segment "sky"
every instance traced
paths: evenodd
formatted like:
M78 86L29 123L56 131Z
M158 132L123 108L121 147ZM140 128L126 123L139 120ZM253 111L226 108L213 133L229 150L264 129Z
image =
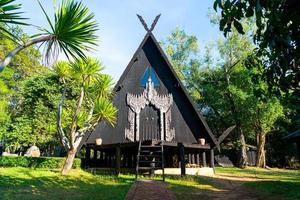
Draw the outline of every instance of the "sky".
M199 41L200 51L203 50L205 43L215 40L221 36L217 26L211 24L207 15L209 8L212 8L213 0L122 0L83 0L83 3L95 14L95 18L99 25L99 30L97 34L99 37L99 45L90 55L101 60L105 67L105 73L110 74L116 81L120 77L143 38L146 32L136 16L137 13L144 18L149 27L157 14L162 14L153 32L158 41L164 40L176 27L181 27L189 34L196 35ZM48 28L47 21L40 8L37 0L17 0L17 2L22 4L23 15L28 18L28 22L33 25ZM53 0L40 0L49 16L53 18ZM36 34L39 31L33 26L24 27L25 32L30 35Z

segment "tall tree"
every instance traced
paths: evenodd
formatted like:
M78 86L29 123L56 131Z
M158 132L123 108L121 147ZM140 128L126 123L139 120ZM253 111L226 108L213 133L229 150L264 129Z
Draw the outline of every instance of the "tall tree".
M277 119L283 115L283 108L278 97L269 95L266 82L262 79L263 75L262 63L253 53L254 46L247 35L240 36L235 30L232 34L225 39L220 39L217 44L219 54L222 59L220 63L215 63L213 68L207 67L211 65L209 59L204 59L203 67L195 66L191 72L191 76L189 79L190 90L194 90L198 92L202 103L212 112L208 112L208 116L212 116L214 120L219 120L221 127L228 126L228 123L234 123L236 126L236 130L238 144L237 145L240 150L240 154L238 164L241 168L247 166L246 141L254 137L257 143L257 166L261 167L265 167L265 145L266 135L272 130ZM252 58L250 64L249 58Z
M199 46L197 38L193 35L189 35L182 29L178 27L176 29L171 32L170 36L168 36L166 40L162 41L161 42L161 43L167 54L177 74L182 81L185 82L185 78L189 70L190 65L195 61L197 54L199 51Z
M262 0L247 0L243 1L229 0L215 0L214 4L214 8L217 12L218 7L221 11L221 17L219 21L220 30L223 31L225 36L232 31L232 26L234 26L239 33L244 34L245 30L242 21L246 18L254 18L257 27L253 29L254 34L252 34L253 40L258 46L257 55L263 59L264 71L270 86L277 90L280 89L290 94L290 88L299 94L300 86L300 5L297 0L274 0L270 1Z
M62 172L63 175L67 175L72 166L75 155L84 135L89 131L90 131L97 125L99 121L104 120L108 121L112 125L115 123L117 110L110 101L112 94L111 85L112 87L112 80L110 76L101 73L103 68L100 62L94 59L89 58L85 60L78 60L70 64L65 62L58 63L55 68L56 73L59 75L62 86L62 90L60 102L58 107L57 122L57 127L61 142L67 152L67 157ZM74 85L79 88L75 95L75 101L68 106L65 100L68 99L67 91L70 87L74 87Z
M84 51L93 49L91 48L96 45L96 40L97 38L96 33L98 25L94 19L94 14L90 13L89 9L80 2L73 0L67 0L58 5L54 14L54 21L52 21L45 11L41 4L40 5L45 15L50 27L50 31L44 28L41 28L39 33L22 42L22 44L13 49L3 60L0 64L0 72L11 62L12 57L14 57L17 53L30 46L40 43L45 45L45 57L48 62L54 58L55 60L60 52L62 52L68 57L72 57L77 59L81 58L85 58Z
M16 125L16 118L20 113L22 101L22 93L24 82L24 80L34 75L42 74L48 70L40 65L40 60L41 56L39 51L33 46L31 46L21 52L13 58L11 64L3 70L0 74L0 114L1 112L0 127L1 131L0 136L0 140L4 140L9 137L12 132L8 130L11 129L11 124ZM9 38L4 35L0 35L0 60L7 54L10 49L14 48L17 44ZM29 38L19 27L9 28L9 31L19 38ZM11 143L6 145L12 146L16 146Z

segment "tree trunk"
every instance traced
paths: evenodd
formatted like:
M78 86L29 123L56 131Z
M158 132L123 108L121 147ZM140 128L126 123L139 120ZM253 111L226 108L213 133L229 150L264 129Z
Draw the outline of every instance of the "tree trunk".
M266 134L262 133L258 133L257 138L258 142L257 140L257 151L256 162L256 166L259 167L265 168L266 164L265 152L264 148L265 146Z
M62 171L61 170L62 175L67 175L71 169L73 164L76 153L76 149L72 149L68 151L66 159L64 163L64 165Z
M245 168L247 165L247 154L245 138L243 131L241 127L238 127L238 139L240 143L240 152L238 160L238 167L243 168Z

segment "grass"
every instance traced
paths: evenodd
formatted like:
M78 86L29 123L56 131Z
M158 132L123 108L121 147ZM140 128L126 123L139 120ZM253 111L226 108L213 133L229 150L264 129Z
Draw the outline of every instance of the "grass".
M17 167L11 168L0 168L0 199L20 199L24 200L31 199L65 199L63 200L72 199L100 199L107 200L112 199L119 200L123 199L133 182L132 177L122 176L119 177L107 175L94 175L79 169L72 170L69 176L65 177L60 175L59 170L33 169Z
M94 175L79 169L72 170L69 176L61 176L58 170L35 169L16 167L10 168L0 168L0 199L76 199L117 199L124 199L134 180L134 175L125 175L123 174L118 176L101 174ZM300 199L300 171L296 171L279 169L271 169L271 170L252 168L243 169L233 168L216 168L217 178L209 178L190 176L183 177L177 176L167 176L165 181L169 183L170 189L174 192L177 198L183 200L202 198L211 199L219 197L228 198L239 190L230 191L224 183L228 182L228 178L233 178L229 184L235 184L246 190L249 189L262 194L263 199ZM159 180L162 177L157 176L151 178ZM144 178L150 178L146 175ZM238 199L232 196L232 199Z
M263 169L250 167L245 169L233 168L223 168L219 167L221 168L216 168L216 173L220 175L232 177L236 177L253 178L258 179L258 180L247 182L244 185L255 188L261 191L267 192L273 195L280 195L285 197L288 199L300 199L300 170L290 170L271 168L273 169Z

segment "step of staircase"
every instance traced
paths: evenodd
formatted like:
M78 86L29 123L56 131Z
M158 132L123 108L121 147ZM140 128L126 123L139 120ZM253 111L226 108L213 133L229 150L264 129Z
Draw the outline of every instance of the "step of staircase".
M144 145L141 140L139 143L137 158L136 171L136 179L138 178L139 170L145 170L162 169L163 175L163 181L165 180L164 171L164 158L163 143L161 142L154 145L155 144L149 144L149 142L145 142ZM151 159L152 160L147 160L147 158ZM143 166L145 165L149 164L148 165L150 166ZM160 166L155 166L157 164ZM142 166L139 165L142 164Z

